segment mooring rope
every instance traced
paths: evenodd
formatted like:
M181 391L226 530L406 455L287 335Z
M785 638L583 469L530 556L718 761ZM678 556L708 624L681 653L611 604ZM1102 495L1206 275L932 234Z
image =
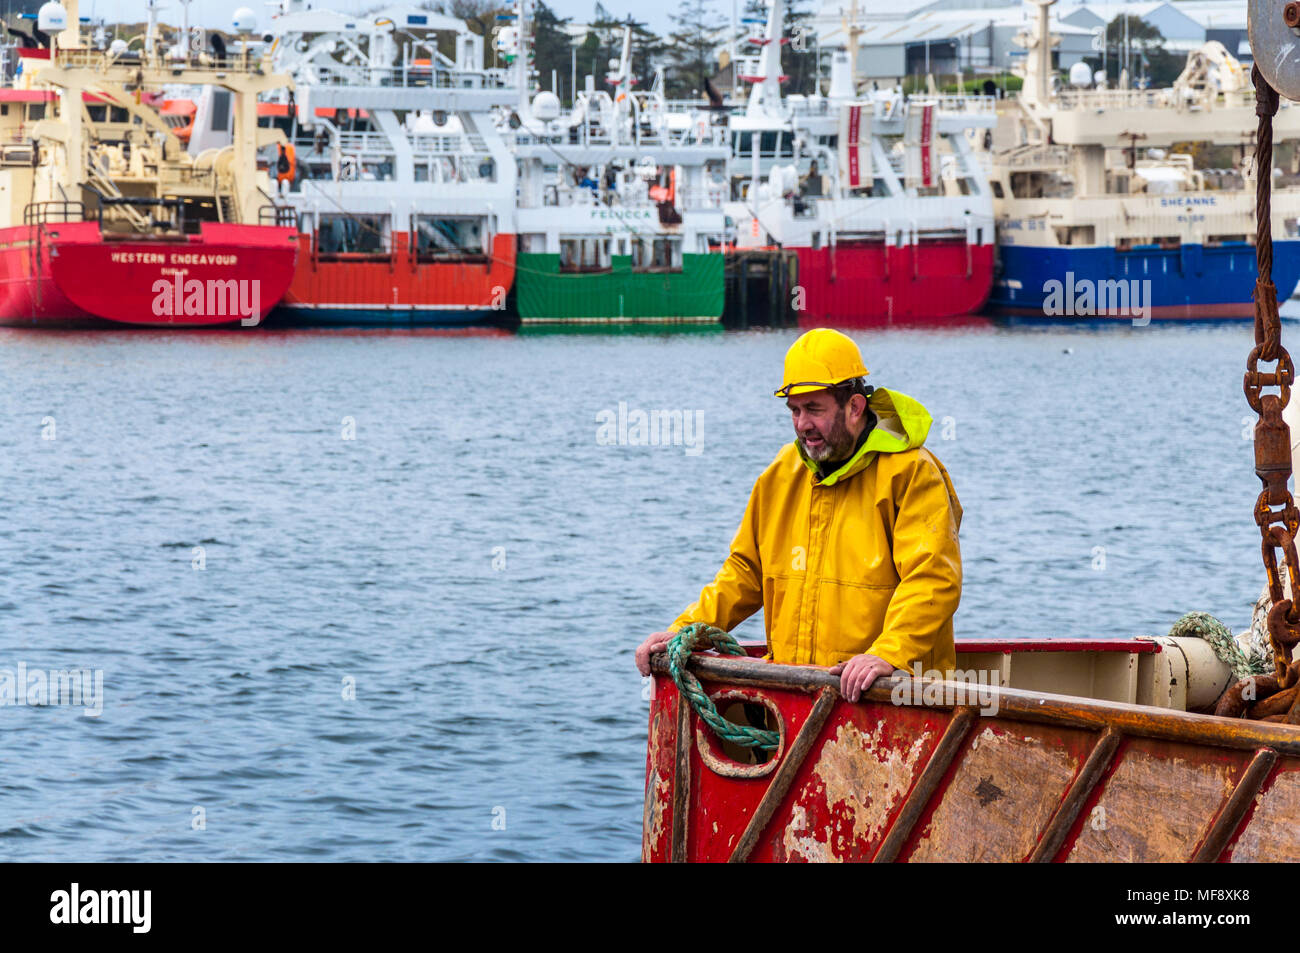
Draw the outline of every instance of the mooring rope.
M1214 651L1217 657L1229 667L1235 679L1242 679L1250 676L1268 674L1273 668L1273 657L1266 633L1260 633L1253 624L1252 630L1240 641L1224 623L1206 612L1194 611L1184 614L1169 630L1169 637L1199 638L1205 641Z
M713 649L722 654L734 656L746 656L745 651L727 631L702 623L694 623L685 626L677 632L667 647L670 674L679 691L686 697L700 718L722 739L744 747L774 750L778 747L780 738L777 731L739 725L722 717L696 677L686 667L692 652Z

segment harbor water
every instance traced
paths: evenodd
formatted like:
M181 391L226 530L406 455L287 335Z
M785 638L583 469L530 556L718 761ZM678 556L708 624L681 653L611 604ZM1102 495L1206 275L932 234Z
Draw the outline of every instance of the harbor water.
M793 331L663 335L468 336L428 332L277 332L261 329L193 333L0 331L0 476L6 489L0 529L0 672L100 671L103 708L7 704L0 708L0 860L633 860L639 857L648 687L632 665L635 644L676 617L723 560L754 479L792 434L784 404L772 396ZM1163 633L1186 610L1207 610L1240 631L1262 584L1249 411L1241 392L1250 326L1146 326L856 332L874 383L918 397L935 417L928 444L948 467L965 511L961 532L965 579L956 637L1119 637ZM680 438L641 445L640 413L682 411ZM762 638L758 617L737 633Z

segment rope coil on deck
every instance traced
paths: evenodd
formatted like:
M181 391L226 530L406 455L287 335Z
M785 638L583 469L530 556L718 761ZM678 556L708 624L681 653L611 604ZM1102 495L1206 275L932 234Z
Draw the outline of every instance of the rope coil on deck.
M722 717L696 677L688 670L687 665L692 652L713 649L724 655L745 656L745 652L727 631L702 623L694 623L685 626L677 632L667 647L670 674L679 691L686 697L695 711L714 733L724 740L743 747L774 750L779 746L780 736L777 731L739 725Z
M1187 613L1174 623L1167 635L1176 638L1200 638L1213 649L1218 659L1228 666L1234 679L1242 679L1255 675L1262 675L1272 671L1274 663L1266 631L1261 635L1254 626L1240 637L1234 635L1227 625L1209 613L1197 611Z

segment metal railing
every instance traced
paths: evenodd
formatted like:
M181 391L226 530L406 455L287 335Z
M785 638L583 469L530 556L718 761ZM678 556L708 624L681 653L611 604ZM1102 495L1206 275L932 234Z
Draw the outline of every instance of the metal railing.
M299 223L297 210L291 206L278 204L264 204L258 208L258 225L268 225L297 227Z
M44 201L29 204L24 208L23 225L41 225L54 223L85 222L85 207L83 203L70 201Z
M1057 168L1066 167L1070 164L1071 156L1069 149L1062 146L1034 145L1015 150L1000 158L998 162L1011 168Z
M1228 92L1206 90L1178 89L1173 87L1156 89L1059 90L1055 95L1054 106L1063 111L1086 110L1176 109L1181 110L1253 107L1255 99L1253 90L1246 89Z
M329 67L314 67L310 83L328 86L373 86L403 88L467 89L503 89L508 87L501 76L489 72L450 70L440 66L419 65L391 67L376 67L360 64L351 66Z
M172 59L157 51L152 58L144 56L140 50L134 50L116 55L100 50L84 48L58 49L52 56L53 65L64 68L82 68L99 70L114 66L138 66L149 69L196 70L214 73L249 72L260 68L261 62L259 58L249 55L230 55L218 60L195 52L179 59Z

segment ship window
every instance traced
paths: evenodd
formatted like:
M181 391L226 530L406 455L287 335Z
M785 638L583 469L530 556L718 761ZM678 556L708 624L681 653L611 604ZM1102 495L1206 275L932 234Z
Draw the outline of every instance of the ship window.
M9 108L7 104L0 104L0 116L7 116Z
M1242 234L1209 235L1204 243L1205 247L1220 247L1226 244L1246 244L1248 235ZM1288 235L1296 235L1296 219L1287 219L1285 224Z
M87 106L87 114L90 120L97 123L105 121L107 113L107 106L102 104L97 104Z
M125 108L117 107L111 107L109 115L109 121L115 123L125 123L129 121L130 117L128 112Z
M994 197L1000 199L1004 198L1004 193L1001 181L993 180L991 183L992 190Z
M682 246L680 236L664 236L643 240L633 241L633 271L658 272L681 271L682 267Z
M215 132L223 132L228 130L231 103L231 93L226 90L214 90L212 96L212 111L211 130Z
M1095 244L1095 225L1083 225L1081 226L1055 226L1055 232L1058 245L1088 245Z
M483 219L476 217L450 217L416 216L417 252L421 260L460 259L470 256L482 256L485 252L485 231Z
M42 120L45 116L45 103L28 105L27 115L29 121Z
M736 133L734 138L735 140L734 150L737 156L747 156L751 155L752 149L752 133L745 131Z
M389 237L389 221L387 215L321 214L318 235L318 248L322 255L351 254L363 254L386 255Z
M560 272L565 273L584 273L611 271L610 254L610 240L606 238L587 237L587 238L564 239L560 240Z

